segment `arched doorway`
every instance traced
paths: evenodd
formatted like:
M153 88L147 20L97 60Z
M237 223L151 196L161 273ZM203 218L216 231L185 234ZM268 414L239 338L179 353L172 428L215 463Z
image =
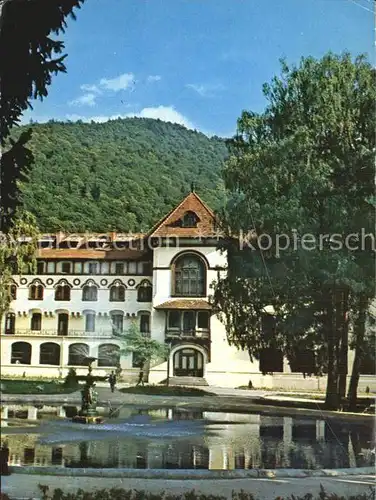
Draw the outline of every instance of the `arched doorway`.
M204 358L201 352L193 348L182 348L175 352L173 358L173 372L174 376L184 376L199 377L203 377Z

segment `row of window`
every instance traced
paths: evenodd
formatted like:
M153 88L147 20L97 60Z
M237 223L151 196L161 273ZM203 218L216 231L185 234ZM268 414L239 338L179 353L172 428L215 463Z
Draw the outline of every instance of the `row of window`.
M81 274L94 275L137 275L152 276L152 264L149 262L124 261L120 262L88 262L76 261L72 262L68 261L61 262L51 261L43 261L39 260L37 263L37 274L50 274L48 275L58 274L81 275Z
M98 367L116 367L120 365L120 347L114 344L103 344L98 347ZM52 342L47 342L40 345L39 352L39 364L44 365L50 365L59 366L62 364L61 355L61 348L59 344ZM30 343L26 342L14 342L11 347L11 364L22 364L31 365L32 347ZM73 366L87 366L86 358L89 357L89 346L84 343L76 343L69 346L68 355L68 365ZM136 368L141 366L138 354L132 352L132 367Z
M110 287L109 292L109 300L112 302L121 302L125 301L125 286L117 284ZM71 301L71 286L64 284L56 286L54 296L55 301ZM94 284L86 285L82 288L82 301L98 301L98 287ZM152 302L152 286L150 285L139 286L137 290L137 302ZM44 296L44 287L40 284L32 284L29 288L29 300L43 300ZM14 301L17 297L17 285L11 285L11 296Z
M206 296L206 265L203 259L199 255L191 253L186 253L177 258L172 267L172 288L171 292L173 296L190 297ZM125 287L121 285L118 287L112 286L110 289L110 301L124 301L125 291ZM70 300L70 286L57 285L55 293L55 300ZM30 300L41 300L43 297L43 286L35 284L30 287ZM139 301L150 301L152 292L150 284L150 289L139 287ZM87 289L84 300L96 300L97 292L92 286L92 290ZM11 292L14 294L18 293L14 285ZM94 271L88 274L96 274Z
M68 335L69 329L69 315L66 313L59 313L57 320L57 331L58 335ZM113 334L118 334L123 333L123 328L124 318L123 314L118 313L110 314L111 325ZM87 312L85 315L85 332L94 333L96 330L96 316L95 312ZM5 326L5 334L15 334L16 330L16 317L14 313L8 313L6 317ZM34 312L31 317L30 324L30 329L34 331L42 331L42 314L38 312ZM140 321L139 328L142 333L150 333L150 313L140 314Z
M197 330L209 330L209 323L210 317L209 312L205 311L185 311L175 310L173 311L169 311L168 316L167 326L168 330L173 331L175 330L181 332L186 333L193 332Z

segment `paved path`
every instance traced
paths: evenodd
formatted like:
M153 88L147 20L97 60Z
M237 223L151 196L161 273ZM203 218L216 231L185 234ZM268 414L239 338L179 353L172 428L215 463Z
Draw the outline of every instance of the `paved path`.
M14 474L1 479L1 491L8 494L11 499L40 499L38 484L49 485L51 489L60 488L66 493L75 491L79 488L90 490L117 487L127 489L145 490L154 493L163 491L169 494L180 494L194 489L198 492L208 495L215 494L222 495L231 500L232 491L238 491L243 490L254 495L257 500L273 500L278 496L286 498L291 495L302 496L309 492L318 496L321 484L328 493L348 496L369 492L369 488L375 487L375 476L347 476L332 478L292 478L270 479L239 479L173 480L143 479L91 477L65 477L33 475Z

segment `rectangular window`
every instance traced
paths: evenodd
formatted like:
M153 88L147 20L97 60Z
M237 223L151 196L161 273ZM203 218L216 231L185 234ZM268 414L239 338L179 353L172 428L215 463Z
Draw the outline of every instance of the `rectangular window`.
M95 314L93 313L88 313L90 314L86 314L85 323L85 331L88 332L95 332Z
M198 312L198 320L197 325L199 329L208 330L209 328L209 314L208 312L200 311L202 312Z
M135 262L129 262L128 274L133 274L133 275L137 273L137 263Z
M94 275L98 274L99 268L99 267L98 263L94 262L95 263L89 263L88 266L88 272L90 275Z
M140 332L143 333L150 333L150 315L148 314L141 314L140 319Z
M151 262L143 262L143 269L142 274L147 276L151 276L153 275L152 264Z
M42 317L41 313L34 313L32 314L31 323L31 330L36 331L41 331Z
M169 311L168 316L168 328L171 329L179 329L180 331L181 325L181 315L180 311Z
M62 262L61 265L61 272L64 274L70 274L71 272L71 263L69 262Z
M47 274L55 274L55 262L48 262L47 265Z
M37 264L37 274L44 274L45 264L45 262L43 261L38 261Z
M101 266L101 274L104 275L108 275L109 273L109 271L110 263L106 262L102 262L100 268Z
M74 265L74 274L82 274L82 262L75 262Z
M183 329L184 333L191 333L195 331L196 325L196 321L195 312L193 311L184 311L183 316Z
M143 273L144 267L144 263L142 262L138 262L137 265L137 273L138 275L142 275Z
M115 266L115 274L118 275L123 275L124 273L124 263L116 263Z
M114 334L121 334L123 331L123 315L121 314L113 314L112 317L112 329Z

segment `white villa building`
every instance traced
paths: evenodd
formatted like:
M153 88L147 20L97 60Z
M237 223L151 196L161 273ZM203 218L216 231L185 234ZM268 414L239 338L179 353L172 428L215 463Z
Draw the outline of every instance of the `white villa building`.
M152 367L149 374L149 383L160 383L170 376L174 383L199 383L227 387L237 387L251 382L254 387L274 387L316 389L325 387L325 378L303 376L299 373L292 373L288 361L281 359L273 374L262 375L258 361L250 362L248 353L228 344L224 326L212 311L209 301L210 286L220 273L225 271L226 255L217 250L218 242L214 212L192 191L182 202L145 234L127 234L111 233L103 235L65 234L43 235L39 241L37 275L14 276L12 288L13 301L0 326L1 336L1 369L3 376L31 377L64 377L73 366L80 375L86 373L84 356L96 357L94 374L106 375L118 365L120 342L114 332L126 332L132 321L137 321L141 331L170 346L169 360ZM136 355L121 356L122 379L129 382L137 380L140 368ZM360 388L376 389L375 375L363 375L360 381ZM349 355L349 364L354 356Z

